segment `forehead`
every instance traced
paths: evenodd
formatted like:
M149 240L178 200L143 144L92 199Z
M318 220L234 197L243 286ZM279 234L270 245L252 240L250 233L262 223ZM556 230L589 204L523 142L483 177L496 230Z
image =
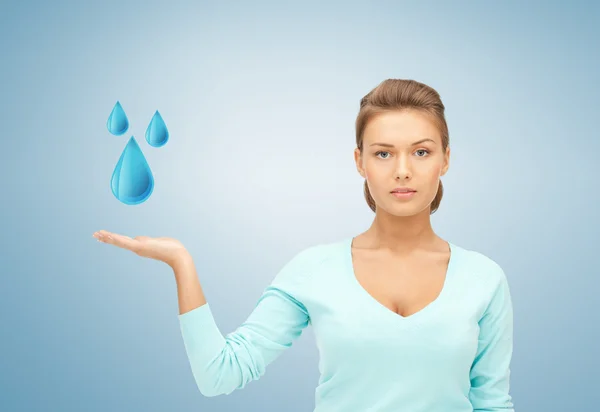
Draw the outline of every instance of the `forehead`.
M441 142L441 138L439 130L433 118L429 114L414 110L405 110L401 111L391 111L378 114L371 118L364 130L363 139L365 144L378 141L394 144L409 144L415 141L425 138L431 138L437 142Z

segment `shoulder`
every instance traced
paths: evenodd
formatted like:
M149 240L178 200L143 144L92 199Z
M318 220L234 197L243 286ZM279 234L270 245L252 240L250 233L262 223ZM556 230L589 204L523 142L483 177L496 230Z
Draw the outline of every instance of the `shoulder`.
M503 268L498 262L489 256L481 252L454 245L454 247L458 252L459 256L459 260L458 264L460 271L468 281L490 287L493 289L507 282L507 278Z
M279 271L272 283L278 286L294 286L298 287L307 283L325 262L340 255L342 241L335 241L331 242L314 244L303 248L298 251L289 259L286 262Z
M457 274L460 280L462 288L468 296L472 297L478 304L479 312L481 316L487 311L498 312L506 309L511 310L511 296L507 278L505 272L499 263L490 257L481 252L463 248L459 248L460 252L460 256Z
M296 252L286 264L286 266L293 267L299 267L303 269L309 267L313 268L320 265L325 261L337 255L340 249L341 242L329 242L327 243L320 243L311 245L303 248Z

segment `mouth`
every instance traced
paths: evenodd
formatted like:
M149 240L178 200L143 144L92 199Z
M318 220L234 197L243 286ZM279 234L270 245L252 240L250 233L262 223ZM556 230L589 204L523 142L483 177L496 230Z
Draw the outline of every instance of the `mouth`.
M395 191L391 192L392 195L399 199L407 199L413 197L416 193L416 191L412 190L408 190L404 191Z

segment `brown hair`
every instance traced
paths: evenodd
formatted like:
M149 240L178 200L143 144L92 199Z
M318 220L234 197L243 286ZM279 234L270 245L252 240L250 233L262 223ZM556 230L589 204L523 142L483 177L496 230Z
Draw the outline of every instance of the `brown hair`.
M357 147L362 153L363 147L363 134L366 126L373 117L378 114L391 111L411 109L418 110L431 116L439 128L442 138L442 147L445 153L449 144L449 135L444 113L445 109L438 92L429 86L413 80L395 79L386 79L362 98L360 102L360 109L356 121L356 141ZM440 179L437 193L431 204L430 214L434 213L438 208L443 195L443 186ZM366 179L364 185L364 194L368 205L375 213L376 204L370 193Z

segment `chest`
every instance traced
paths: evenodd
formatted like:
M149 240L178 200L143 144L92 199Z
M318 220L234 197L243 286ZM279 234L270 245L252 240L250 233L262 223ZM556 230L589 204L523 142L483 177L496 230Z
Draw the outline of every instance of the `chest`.
M353 255L353 263L354 275L360 285L371 297L391 311L404 317L408 317L424 309L439 297L445 283L449 257L442 255L414 257L401 259L356 251Z

